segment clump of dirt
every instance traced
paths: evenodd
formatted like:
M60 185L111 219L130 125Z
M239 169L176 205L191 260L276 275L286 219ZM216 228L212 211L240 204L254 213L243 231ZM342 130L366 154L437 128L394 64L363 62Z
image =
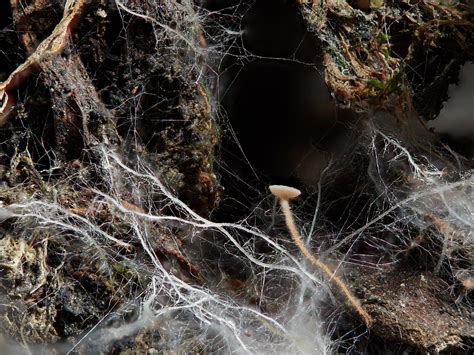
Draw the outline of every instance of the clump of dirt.
M472 347L474 338L470 310L466 303L459 302L451 285L441 278L430 271L421 270L415 266L408 264L381 270L357 269L354 284L363 296L364 305L374 319L375 323L371 335L394 342L398 342L415 346L424 353L461 353Z

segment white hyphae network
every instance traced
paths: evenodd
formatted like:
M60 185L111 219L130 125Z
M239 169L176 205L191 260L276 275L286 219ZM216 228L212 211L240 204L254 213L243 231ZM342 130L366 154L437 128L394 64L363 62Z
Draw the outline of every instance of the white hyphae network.
M378 112L359 113L337 108L325 85L318 33L308 33L298 12L288 16L284 2L273 10L269 27L283 24L297 33L279 33L280 43L261 21L265 2L195 3L191 1L148 1L114 0L125 29L138 19L152 26L156 42L150 61L170 71L189 86L205 92L213 122L202 126L218 131L215 152L209 162L223 188L219 190L221 200L206 217L198 213L176 192L186 181L173 187L170 177L182 176L179 167L164 166L164 155L152 156L143 137L146 100L152 100L151 110L167 99L146 89L146 82L113 110L132 106L121 119L126 132L120 140L105 129L83 149L89 161L67 177L43 183L41 191L32 191L20 185L15 202L0 207L0 221L10 221L20 240L8 235L0 240L1 247L12 251L0 265L21 275L34 268L36 278L31 280L31 294L48 284L54 285L57 295L74 287L56 276L66 267L103 285L111 302L100 309L102 317L87 329L47 347L22 345L18 351L46 352L52 348L64 353L104 351L146 338L159 353L322 354L354 350L359 340L367 339L372 322L370 305L357 282L357 272L378 272L397 266L413 248L421 252L427 269L453 283L471 280L474 213L474 180L469 160L437 140L412 112L402 123L390 114ZM267 187L279 183L295 183L303 193L299 196L283 196L281 206ZM176 101L177 112L186 104ZM18 159L28 164L27 154ZM266 87L262 80L273 80ZM137 68L130 68L130 78Z

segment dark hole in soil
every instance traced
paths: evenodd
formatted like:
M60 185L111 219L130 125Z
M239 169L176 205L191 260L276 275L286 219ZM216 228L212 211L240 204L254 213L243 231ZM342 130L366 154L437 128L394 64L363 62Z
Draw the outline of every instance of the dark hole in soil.
M230 48L217 69L220 74L217 95L223 109L223 125L224 133L221 145L218 171L221 178L221 184L225 189L220 207L215 213L214 218L222 220L235 220L244 216L259 199L268 184L290 184L298 187L315 186L330 159L340 157L345 149L357 117L351 112L337 109L327 89L322 72L322 62L321 45L315 36L308 32L297 7L293 1L274 0L258 0L241 9L243 16L239 28L235 29L242 34ZM215 4L209 2L212 9L216 11Z

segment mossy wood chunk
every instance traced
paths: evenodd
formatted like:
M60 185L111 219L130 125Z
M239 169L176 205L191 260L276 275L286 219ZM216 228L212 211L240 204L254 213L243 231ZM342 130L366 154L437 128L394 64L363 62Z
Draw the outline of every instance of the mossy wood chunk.
M447 98L448 85L456 82L460 64L474 60L474 20L471 7L462 3L454 3L450 1L408 0L397 1L361 0L353 1L337 0L333 1L299 0L299 4L308 29L322 40L326 82L329 89L343 107L349 106L356 110L364 110L376 108L395 112L400 115L407 115L414 106L420 115L427 119L433 119L440 111L443 103ZM397 79L398 85L387 85ZM425 68L420 71L413 68Z

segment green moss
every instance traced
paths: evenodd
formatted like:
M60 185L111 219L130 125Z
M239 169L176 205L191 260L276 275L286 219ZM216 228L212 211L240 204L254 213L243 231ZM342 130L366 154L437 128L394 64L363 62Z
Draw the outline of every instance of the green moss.
M123 275L128 273L130 270L126 264L122 263L116 263L112 265L112 267L114 270L116 272Z
M389 42L389 37L386 33L382 32L379 32L377 36L377 43L380 45L384 44Z
M380 80L376 79L369 79L367 82L368 85L374 88L382 90L386 87L385 86Z

